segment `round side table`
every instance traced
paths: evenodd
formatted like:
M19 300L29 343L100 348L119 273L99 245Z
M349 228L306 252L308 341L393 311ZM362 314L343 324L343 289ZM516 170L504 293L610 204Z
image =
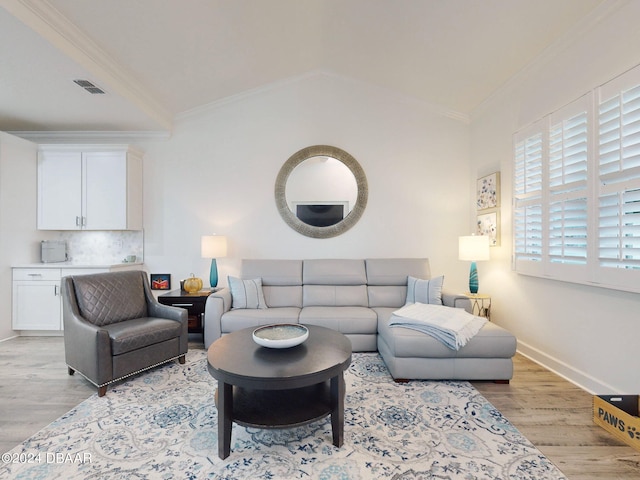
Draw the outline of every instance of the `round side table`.
M490 322L491 306L491 296L484 294L475 294L467 293L466 296L471 300L472 306L472 313L475 315L487 318Z

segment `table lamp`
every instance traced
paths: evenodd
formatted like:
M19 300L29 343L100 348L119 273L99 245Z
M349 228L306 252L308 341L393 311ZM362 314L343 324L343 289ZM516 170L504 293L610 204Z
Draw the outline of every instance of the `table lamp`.
M218 275L216 258L226 257L227 253L227 240L225 236L221 236L213 234L215 235L201 236L201 256L204 258L211 258L210 277L210 285L212 289L218 285Z
M475 294L478 292L478 276L476 264L476 261L484 261L490 259L490 254L489 237L472 235L459 237L459 259L465 261L471 261L469 281L469 289L470 293Z

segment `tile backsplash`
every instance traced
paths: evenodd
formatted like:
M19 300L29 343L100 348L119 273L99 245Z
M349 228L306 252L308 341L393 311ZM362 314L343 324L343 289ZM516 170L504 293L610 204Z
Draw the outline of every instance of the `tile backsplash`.
M113 264L122 263L127 256L133 255L137 257L136 261L143 262L143 231L75 231L73 232L60 232L59 240L64 240L67 245L67 250L70 261L77 264Z

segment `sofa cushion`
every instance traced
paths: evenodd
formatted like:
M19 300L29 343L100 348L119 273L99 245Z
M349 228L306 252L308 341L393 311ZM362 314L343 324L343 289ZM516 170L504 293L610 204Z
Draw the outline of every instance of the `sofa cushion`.
M346 306L337 306L333 307L323 306L304 307L300 312L299 323L304 324L317 325L333 329L345 334L361 334L370 333L375 334L377 330L377 317L374 311L368 307Z
M263 284L263 292L266 304L269 308L278 307L295 307L302 308L302 286L277 286L265 285Z
M303 285L303 306L353 306L368 307L368 302L367 290L365 285L350 286L346 285Z
M406 303L418 303L442 305L442 288L444 277L442 276L436 277L429 280L418 279L410 276L408 278Z
M298 323L300 308L294 307L283 307L279 308L257 309L239 309L226 312L221 319L221 333L230 333L244 328L255 327L265 325L287 323Z
M246 279L255 278L261 278L263 285L281 286L302 285L302 276L303 264L302 260L282 260L260 259L246 259L242 261L242 278Z
M267 308L262 289L262 282L261 278L257 278L245 280L240 279L235 277L229 276L228 281L232 299L232 309L263 309Z
M365 266L364 260L340 259L317 259L313 260L304 260L303 269L303 285L365 285L367 282Z
M389 321L391 316L398 308L394 307L376 307L372 309L376 314L378 321L378 325L380 325L380 322Z
M176 321L167 319L148 317L143 317L110 324L102 327L109 332L111 343L112 355L119 355L136 350L174 338L180 337L182 330L182 324Z
M142 277L139 271L126 271L106 275L102 274L82 275L72 277L77 302L80 313L86 320L95 325L101 326L147 316L147 306Z
M419 278L429 279L431 276L429 260L425 258L393 258L391 259L369 259L365 260L367 280L367 284L371 286L385 286L389 285L406 286L408 276Z
M402 285L374 286L368 286L367 289L369 305L372 308L382 307L399 308L406 304L407 292L406 282Z

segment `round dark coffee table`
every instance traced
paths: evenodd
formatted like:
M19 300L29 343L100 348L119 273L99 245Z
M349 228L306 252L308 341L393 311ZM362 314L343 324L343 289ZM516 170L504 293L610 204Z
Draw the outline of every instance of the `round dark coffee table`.
M291 348L279 349L268 348L257 345L252 338L253 327L234 332L218 339L208 348L208 371L218 382L216 401L218 412L218 452L221 460L230 455L232 423L263 428L283 428L307 424L331 414L333 445L340 447L343 443L345 387L343 373L350 365L352 349L350 341L342 334L334 330L317 326L308 326L309 338L302 344Z

